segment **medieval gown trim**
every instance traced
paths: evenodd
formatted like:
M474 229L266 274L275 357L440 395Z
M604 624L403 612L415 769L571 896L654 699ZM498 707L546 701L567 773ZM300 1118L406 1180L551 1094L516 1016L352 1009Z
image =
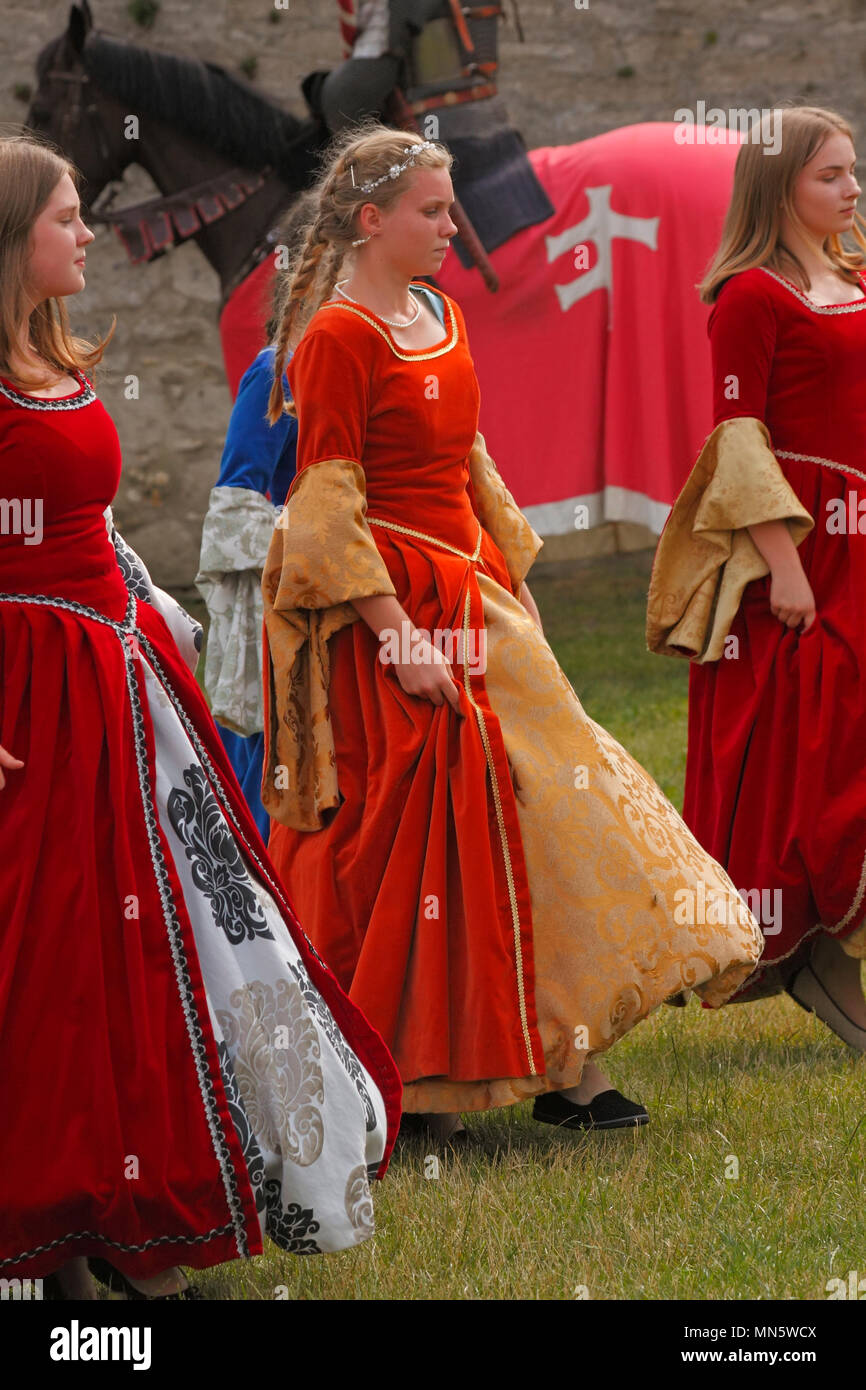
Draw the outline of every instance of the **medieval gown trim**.
M809 309L812 313L824 315L835 315L859 312L866 308L866 298L842 304L830 305L821 305L816 303L802 292L795 284L777 272L766 266L757 267L762 274L767 275L788 291L803 305Z
M0 380L0 393L15 405L40 412L57 410L66 411L78 410L94 401L97 396L92 386L83 373L75 369L72 373L80 383L79 390L64 397L51 397L41 398L30 396L15 389L8 380Z
M353 314L371 325L387 343L393 354L400 359L406 361L421 361L433 359L451 351L458 341L458 328L450 300L445 300L449 318L449 330L439 344L429 349L400 349L391 334L379 319L355 305L336 301L323 304L320 311L331 309L342 310Z

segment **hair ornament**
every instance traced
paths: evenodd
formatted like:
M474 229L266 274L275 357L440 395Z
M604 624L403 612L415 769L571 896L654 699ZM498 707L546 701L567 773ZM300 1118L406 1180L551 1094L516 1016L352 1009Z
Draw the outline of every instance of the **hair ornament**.
M421 142L404 148L404 155L409 156L401 163L392 165L388 171L378 179L364 183L360 187L360 191L368 193L388 179L395 179L407 168L414 165L414 161L421 150L428 148L436 148L435 142L426 139ZM355 186L354 175L353 171L353 186Z

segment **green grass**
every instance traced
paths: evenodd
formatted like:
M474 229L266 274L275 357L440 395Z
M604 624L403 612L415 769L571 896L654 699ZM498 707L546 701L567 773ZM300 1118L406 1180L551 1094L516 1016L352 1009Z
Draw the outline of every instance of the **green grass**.
M321 1257L293 1258L269 1244L266 1255L196 1274L208 1297L228 1299L573 1299L585 1292L592 1299L825 1299L827 1280L857 1268L866 1277L866 1070L820 1022L784 997L716 1011L662 1008L618 1043L604 1060L616 1086L649 1107L652 1123L643 1130L594 1137L560 1133L532 1122L529 1104L466 1117L474 1142L461 1156L440 1157L439 1178L425 1177L425 1147L399 1147L385 1181L374 1186L377 1235L356 1249ZM589 714L626 745L679 807L685 754L688 666L646 653L643 630L649 555L637 553L580 564L569 578L530 578L548 638Z

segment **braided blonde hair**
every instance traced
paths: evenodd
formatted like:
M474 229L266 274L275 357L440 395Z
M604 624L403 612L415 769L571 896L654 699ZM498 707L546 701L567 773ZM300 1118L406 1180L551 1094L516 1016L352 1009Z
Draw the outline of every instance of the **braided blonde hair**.
M301 232L297 248L279 286L276 316L274 378L269 401L268 420L273 425L284 412L296 417L295 403L284 398L282 380L290 348L296 346L316 310L331 294L353 240L359 236L358 213L367 202L385 211L407 190L412 165L395 178L387 178L366 194L360 187L387 174L392 165L405 163L407 146L423 144L423 137L415 132L392 129L373 119L357 124L338 134L325 151L323 169L312 189L312 214ZM414 167L451 169L452 156L445 146L421 149L414 159Z

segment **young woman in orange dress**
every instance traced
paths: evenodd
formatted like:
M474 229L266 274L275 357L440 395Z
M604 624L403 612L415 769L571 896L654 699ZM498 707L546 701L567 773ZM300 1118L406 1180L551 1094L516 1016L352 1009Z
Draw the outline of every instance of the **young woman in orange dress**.
M306 240L286 279L270 418L286 408L279 383L290 346L289 380L299 422L297 470L264 570L266 741L263 799L274 822L268 846L316 947L388 1042L404 1081L404 1111L436 1117L440 1134L457 1126L459 1113L534 1099L534 1118L571 1128L644 1124L648 1111L617 1092L595 1059L661 1002L688 987L720 1003L748 976L761 952L761 934L727 877L699 845L648 775L583 709L546 640L525 578L541 544L506 488L478 430L480 397L460 305L416 277L436 275L454 232L449 153L435 141L374 125L342 135L330 152ZM724 908L717 921L696 920L695 902L708 887Z
M859 965L866 952L866 720L866 483L866 238L855 210L859 195L851 128L839 114L814 107L781 107L781 147L769 156L758 141L744 143L737 160L732 198L720 246L700 288L703 301L713 305L709 320L714 382L714 427L660 538L651 587L647 637L651 650L692 657L684 815L693 832L759 906L766 941L760 966L734 999L749 1000L786 989L856 1050L866 1052L866 1011ZM851 232L858 246L847 249L840 238Z

